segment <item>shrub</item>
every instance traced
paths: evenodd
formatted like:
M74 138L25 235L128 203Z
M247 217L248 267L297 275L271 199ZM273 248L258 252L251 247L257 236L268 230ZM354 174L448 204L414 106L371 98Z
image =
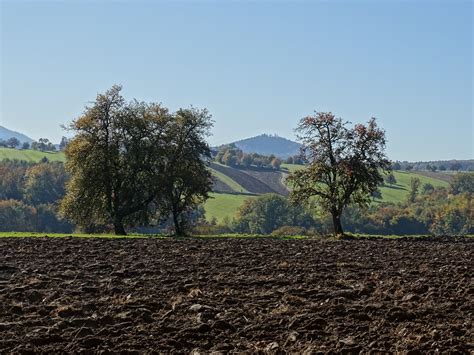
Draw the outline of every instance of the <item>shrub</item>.
M36 218L36 212L35 208L27 205L20 201L9 199L11 200L0 200L0 230L8 232L17 231L23 231L30 232L35 230Z

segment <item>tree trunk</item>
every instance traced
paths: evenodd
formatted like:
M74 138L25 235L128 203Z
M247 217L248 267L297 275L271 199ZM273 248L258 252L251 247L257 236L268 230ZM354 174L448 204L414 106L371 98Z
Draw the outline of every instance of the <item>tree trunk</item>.
M332 214L333 223L334 227L334 231L335 235L342 235L344 234L341 222L341 215L335 211L333 211Z
M175 232L176 237L177 236L182 236L184 235L183 231L181 227L181 224L179 223L178 214L176 211L173 211L173 220Z
M116 218L114 222L114 229L115 235L127 235L127 234L124 228L123 223L121 218Z

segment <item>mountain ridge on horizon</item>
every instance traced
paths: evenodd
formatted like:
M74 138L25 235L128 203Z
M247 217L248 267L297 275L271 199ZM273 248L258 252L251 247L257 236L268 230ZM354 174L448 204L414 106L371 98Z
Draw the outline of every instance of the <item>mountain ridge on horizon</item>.
M16 138L22 143L26 142L31 144L34 140L28 136L20 132L15 131L7 128L1 125L0 126L0 140L7 140L13 137Z

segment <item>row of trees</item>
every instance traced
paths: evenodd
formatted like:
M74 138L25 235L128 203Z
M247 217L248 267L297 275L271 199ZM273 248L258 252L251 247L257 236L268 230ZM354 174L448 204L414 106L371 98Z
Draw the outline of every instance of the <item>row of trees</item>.
M0 139L0 147L13 148L18 148L21 146L22 149L28 149L30 148L30 144L27 142L22 143L15 137L11 137L11 138L4 140L5 139Z
M68 178L62 163L57 162L29 163L25 162L4 160L0 164L0 228L4 231L71 232L74 226L58 216L58 205L65 193L65 184Z
M0 147L5 147L17 149L19 148L23 150L27 150L29 149L47 152L52 152L56 151L56 146L52 143L46 138L41 138L37 141L33 141L31 144L27 142L21 143L15 136L6 140L0 140ZM62 151L64 150L69 140L65 137L62 137L61 141L59 145L59 150Z
M447 234L451 235L462 234L470 234L474 233L472 205L472 194L466 193L455 195L450 194L447 188L437 188L428 193L421 194L411 203L395 204L383 204L377 207L373 206L367 210L362 210L352 207L348 209L344 215L347 230L358 233L407 235L405 234Z
M434 172L438 171L442 172L447 171L455 171L453 172L462 171L470 171L474 170L474 163L471 159L471 161L450 161L428 162L420 162L416 163L402 162L398 162L398 161L393 164L393 170L418 171L429 171Z
M252 167L263 168L280 169L282 161L273 155L268 156L262 155L255 153L245 153L234 145L230 145L220 146L215 157L216 161L222 164L233 167Z
M284 162L287 164L292 164L303 165L306 163L301 155L293 155L295 156L290 156L287 158L286 158Z

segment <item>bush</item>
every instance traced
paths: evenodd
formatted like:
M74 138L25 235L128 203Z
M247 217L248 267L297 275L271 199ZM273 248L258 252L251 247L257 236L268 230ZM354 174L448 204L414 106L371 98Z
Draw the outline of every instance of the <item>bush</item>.
M61 219L58 217L57 208L52 204L40 204L36 209L37 218L37 222L36 231L49 233L53 232L58 233L71 233L74 229L73 225L66 221Z
M265 234L269 234L283 226L297 226L307 228L314 226L315 222L311 215L301 206L295 206L290 204L287 198L274 194L266 194L257 198L248 200L240 207L237 218L233 226L234 231L238 233Z
M36 223L36 212L35 208L27 205L20 201L9 199L11 200L0 200L0 231L10 232L17 231L28 232L35 231Z

